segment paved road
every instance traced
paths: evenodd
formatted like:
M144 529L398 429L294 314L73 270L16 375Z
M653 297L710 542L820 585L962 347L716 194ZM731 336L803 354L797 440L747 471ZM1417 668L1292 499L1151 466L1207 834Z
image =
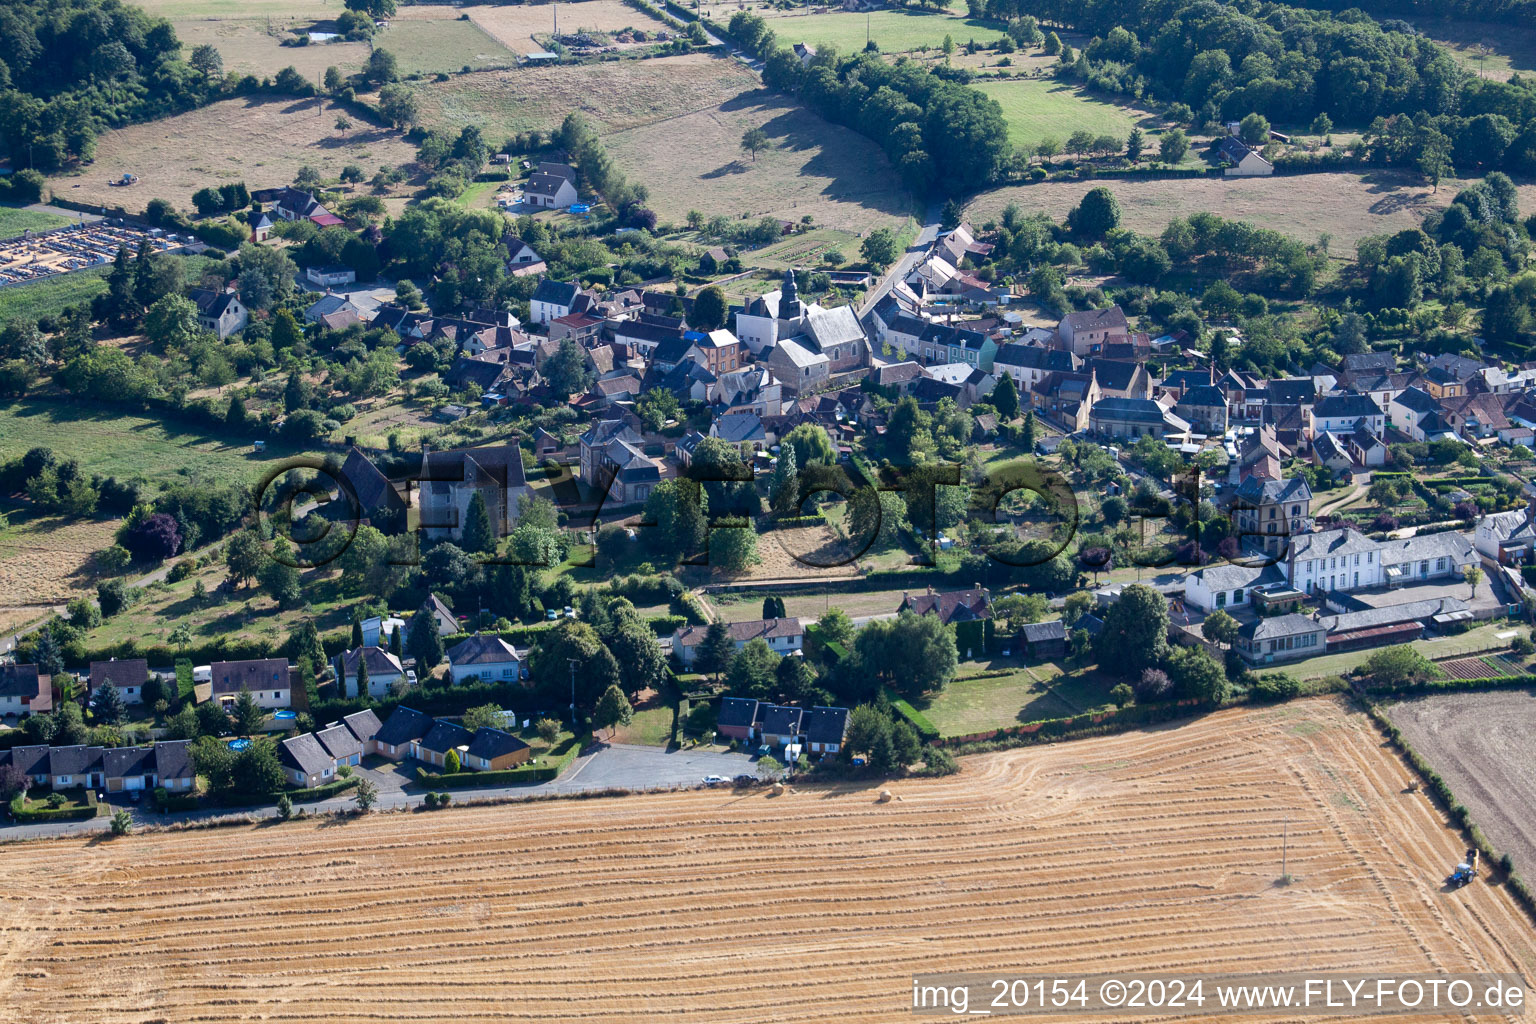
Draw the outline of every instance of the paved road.
M926 255L929 249L938 236L940 226L941 204L932 203L925 214L926 221L907 253L888 271L878 286L868 293L865 302L857 313L862 320L873 308L891 289L895 282L904 278Z
M613 788L636 790L665 789L697 785L709 774L730 778L743 773L755 773L754 764L747 754L699 750L664 751L660 748L619 744L602 744L578 758L560 779L540 784L453 790L455 800L567 794ZM158 815L146 807L112 797L111 804L127 808L139 824L150 825L274 814L271 806ZM0 841L56 837L105 831L109 826L108 816L83 821L0 827ZM421 805L426 790L403 791L386 783L382 787L376 807L383 809ZM351 809L356 805L350 795L301 805L309 813Z

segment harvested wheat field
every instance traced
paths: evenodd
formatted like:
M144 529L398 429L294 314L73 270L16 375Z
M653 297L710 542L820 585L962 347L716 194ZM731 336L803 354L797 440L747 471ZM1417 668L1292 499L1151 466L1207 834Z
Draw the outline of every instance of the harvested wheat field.
M512 51L522 54L535 46L534 35L545 36L553 32L555 12L553 5L478 6L467 8L471 21ZM636 28L651 34L657 31L671 31L665 24L646 13L619 0L583 0L583 2L560 4L558 10L561 34L573 34L583 30L610 33L627 28ZM401 15L409 16L413 8L405 7L400 10Z
M0 907L0 1006L31 1024L165 1022L590 1021L894 1021L907 1013L912 973L939 970L1251 970L1536 971L1536 935L1505 893L1484 883L1442 894L1439 880L1462 846L1422 795L1402 794L1405 771L1366 719L1326 700L1261 711L1231 710L1183 726L972 758L949 780L892 782L893 802L877 802L877 788L851 785L771 795L710 790L593 801L549 802L358 820L22 844L2 850L8 883ZM1282 826L1289 821L1291 887L1277 886Z
M319 99L253 97L221 101L185 114L109 131L99 137L94 162L79 173L51 178L48 185L61 198L142 210L149 200L158 197L190 210L192 193L203 187L242 179L253 189L290 185L301 166L312 165L325 177L335 178L346 164L357 164L370 174L381 165L395 167L415 160L415 149L397 132L358 121L357 114ZM127 172L137 174L141 181L129 188L110 187L107 182ZM333 125L344 112L355 126L341 134Z
M114 544L113 534L118 524L114 521L76 520L40 515L29 509L9 512L9 523L0 533L0 632L43 618L54 607L80 596L94 595L96 575L92 565L92 554Z
M1322 234L1331 235L1331 253L1351 259L1360 237L1392 233L1417 226L1426 215L1450 204L1458 189L1456 182L1445 182L1435 192L1416 175L1386 170L1362 174L1341 172L1240 179L1102 180L1061 181L1006 187L979 195L967 206L967 215L977 223L997 217L1009 202L1017 202L1025 212L1043 211L1060 222L1089 189L1104 185L1114 192L1122 209L1122 226L1151 235L1159 235L1169 220L1203 210L1275 230L1306 243L1316 243Z

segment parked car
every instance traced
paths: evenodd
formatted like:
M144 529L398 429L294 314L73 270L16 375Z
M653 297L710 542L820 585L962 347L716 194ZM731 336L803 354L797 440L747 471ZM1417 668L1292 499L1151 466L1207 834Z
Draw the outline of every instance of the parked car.
M757 781L755 776L743 773L736 776L733 781L735 786L740 787L744 787L754 785Z
M551 608L546 611L546 619L549 621L553 621L559 618L558 610Z
M726 777L718 775L708 775L703 779L704 785L713 787L724 784L730 781Z
M574 608L571 606L564 606L564 617L568 619L574 619L577 617Z

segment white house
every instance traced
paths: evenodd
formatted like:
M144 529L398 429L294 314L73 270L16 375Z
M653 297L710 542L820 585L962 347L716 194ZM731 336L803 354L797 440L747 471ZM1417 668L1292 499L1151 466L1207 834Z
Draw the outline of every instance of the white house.
M314 285L322 287L333 287L345 284L356 283L356 274L353 268L342 265L329 265L327 266L312 266L306 269L305 275L307 280Z
M358 677L360 665L366 657L368 696L374 699L382 699L397 695L407 687L407 677L400 660L383 648L375 645L366 645L355 650L344 652L336 657L335 664L337 678L345 695L349 697L359 697Z
M1226 610L1251 604L1253 588L1267 584L1283 582L1284 574L1273 566L1250 567L1234 564L1207 566L1185 576L1185 603L1207 614L1218 609Z
M526 671L521 658L510 644L496 636L477 633L446 651L453 685L462 685L471 677L486 683L520 682Z
M1268 176L1273 174L1274 166L1257 151L1249 147L1236 137L1229 136L1222 139L1220 146L1221 155L1231 164L1224 172L1226 176Z
M803 650L804 631L797 617L753 620L727 624L735 650L739 651L751 640L760 638L766 641L771 649L782 656L794 654ZM698 647L704 640L708 628L703 626L684 626L673 635L673 651L685 666L691 666L696 658Z
M565 209L576 203L579 197L573 181L569 178L541 171L533 173L524 186L523 192L525 205L543 209Z
M257 705L265 709L285 709L291 706L290 667L286 657L212 663L210 667L210 697L226 708L234 707L242 689L249 689Z
M388 647L394 632L405 628L405 620L393 616L387 617L372 616L360 622L364 647Z
M547 326L551 321L569 314L580 290L576 284L544 278L539 283L530 301L530 315L533 323Z

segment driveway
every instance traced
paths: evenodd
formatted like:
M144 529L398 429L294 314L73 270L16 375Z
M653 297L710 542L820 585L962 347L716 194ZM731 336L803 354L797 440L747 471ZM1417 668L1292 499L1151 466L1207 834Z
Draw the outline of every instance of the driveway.
M453 790L455 801L572 793L613 788L644 790L699 785L707 774L729 777L756 771L747 754L696 750L666 752L663 748L620 744L600 744L583 754L561 778L548 783ZM363 770L380 785L376 807L382 810L422 804L426 788L407 792L402 788L410 776L403 765L384 764ZM124 804L138 824L149 825L212 820L225 817L270 816L275 810L270 805L231 810L215 809L160 815L144 805ZM105 831L109 826L109 816L90 820L0 827L0 841L51 837ZM300 806L311 813L353 809L355 804L350 794Z

